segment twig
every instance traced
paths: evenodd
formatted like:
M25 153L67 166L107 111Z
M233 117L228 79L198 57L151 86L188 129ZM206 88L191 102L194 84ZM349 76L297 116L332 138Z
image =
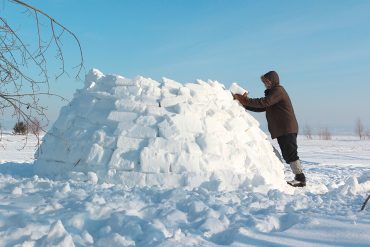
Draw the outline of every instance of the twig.
M52 28L53 30L53 25L54 23L61 28L66 31L74 38L78 45L80 53L81 63L75 67L78 67L78 71L76 77L79 78L81 72L84 67L83 65L84 63L84 59L82 51L82 48L79 40L75 34L63 25L56 20L51 16L39 9L35 7L21 1L17 0L11 0L14 2L24 6L29 9L31 9L36 12L50 19ZM53 33L54 40L57 46L59 46L59 41L55 36L54 29L53 31L52 29Z
M75 161L74 167L75 167L80 163L81 159L79 159L76 163Z
M370 199L370 194L364 202L362 206L360 211L363 211L365 209L366 205Z

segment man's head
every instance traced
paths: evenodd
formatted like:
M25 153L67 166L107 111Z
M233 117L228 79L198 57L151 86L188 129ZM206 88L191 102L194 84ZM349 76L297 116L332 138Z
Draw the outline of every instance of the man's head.
M261 76L261 80L264 84L267 89L271 89L273 87L277 85L279 85L279 77L277 73L278 72L273 71L269 71L269 72Z

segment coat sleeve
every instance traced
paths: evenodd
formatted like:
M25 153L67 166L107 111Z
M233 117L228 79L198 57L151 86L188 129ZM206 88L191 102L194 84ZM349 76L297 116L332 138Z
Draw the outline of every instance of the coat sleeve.
M250 111L257 112L262 112L266 111L266 108L255 108L247 106L244 106L245 109Z
M281 89L280 88L276 88L272 90L271 90L269 94L267 96L260 98L249 98L244 106L247 110L248 109L247 107L251 108L264 109L273 105L277 103L282 99L283 95L283 93Z

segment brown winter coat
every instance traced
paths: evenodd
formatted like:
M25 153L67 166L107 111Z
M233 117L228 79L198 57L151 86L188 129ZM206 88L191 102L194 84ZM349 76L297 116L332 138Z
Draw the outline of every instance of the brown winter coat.
M272 138L273 139L286 134L291 133L298 133L298 124L294 112L292 104L288 95L284 88L279 84L279 79L277 75L268 73L269 74L263 75L273 83L272 88L265 91L265 97L261 98L248 98L244 107L248 110L257 112L261 112L266 111L266 116L268 124L268 128Z

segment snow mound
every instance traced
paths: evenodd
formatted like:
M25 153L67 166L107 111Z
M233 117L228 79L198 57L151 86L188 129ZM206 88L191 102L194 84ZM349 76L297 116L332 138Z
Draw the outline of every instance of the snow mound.
M368 179L370 176L369 177L370 174L364 174L364 175L358 178L355 176L351 176L345 181L344 185L340 186L338 190L341 195L347 196L351 196L356 195L370 191L370 179L366 180L366 176Z
M71 247L75 247L72 237L69 233L67 233L61 221L59 219L58 221L52 224L50 228L50 230L48 234L37 241L37 246L43 247L52 246L60 246Z
M76 92L72 101L67 106L63 107L55 124L45 136L37 154L35 165L36 172L40 175L59 178L80 178L93 183L109 183L122 184L128 187L139 186L157 186L165 188L185 187L192 188L200 186L212 190L231 190L243 187L251 190L276 189L285 189L283 165L274 154L266 135L259 128L259 123L234 100L230 92L219 82L210 80L184 84L165 78L160 82L139 76L132 80L118 75L106 75L93 68L86 76L84 88Z

